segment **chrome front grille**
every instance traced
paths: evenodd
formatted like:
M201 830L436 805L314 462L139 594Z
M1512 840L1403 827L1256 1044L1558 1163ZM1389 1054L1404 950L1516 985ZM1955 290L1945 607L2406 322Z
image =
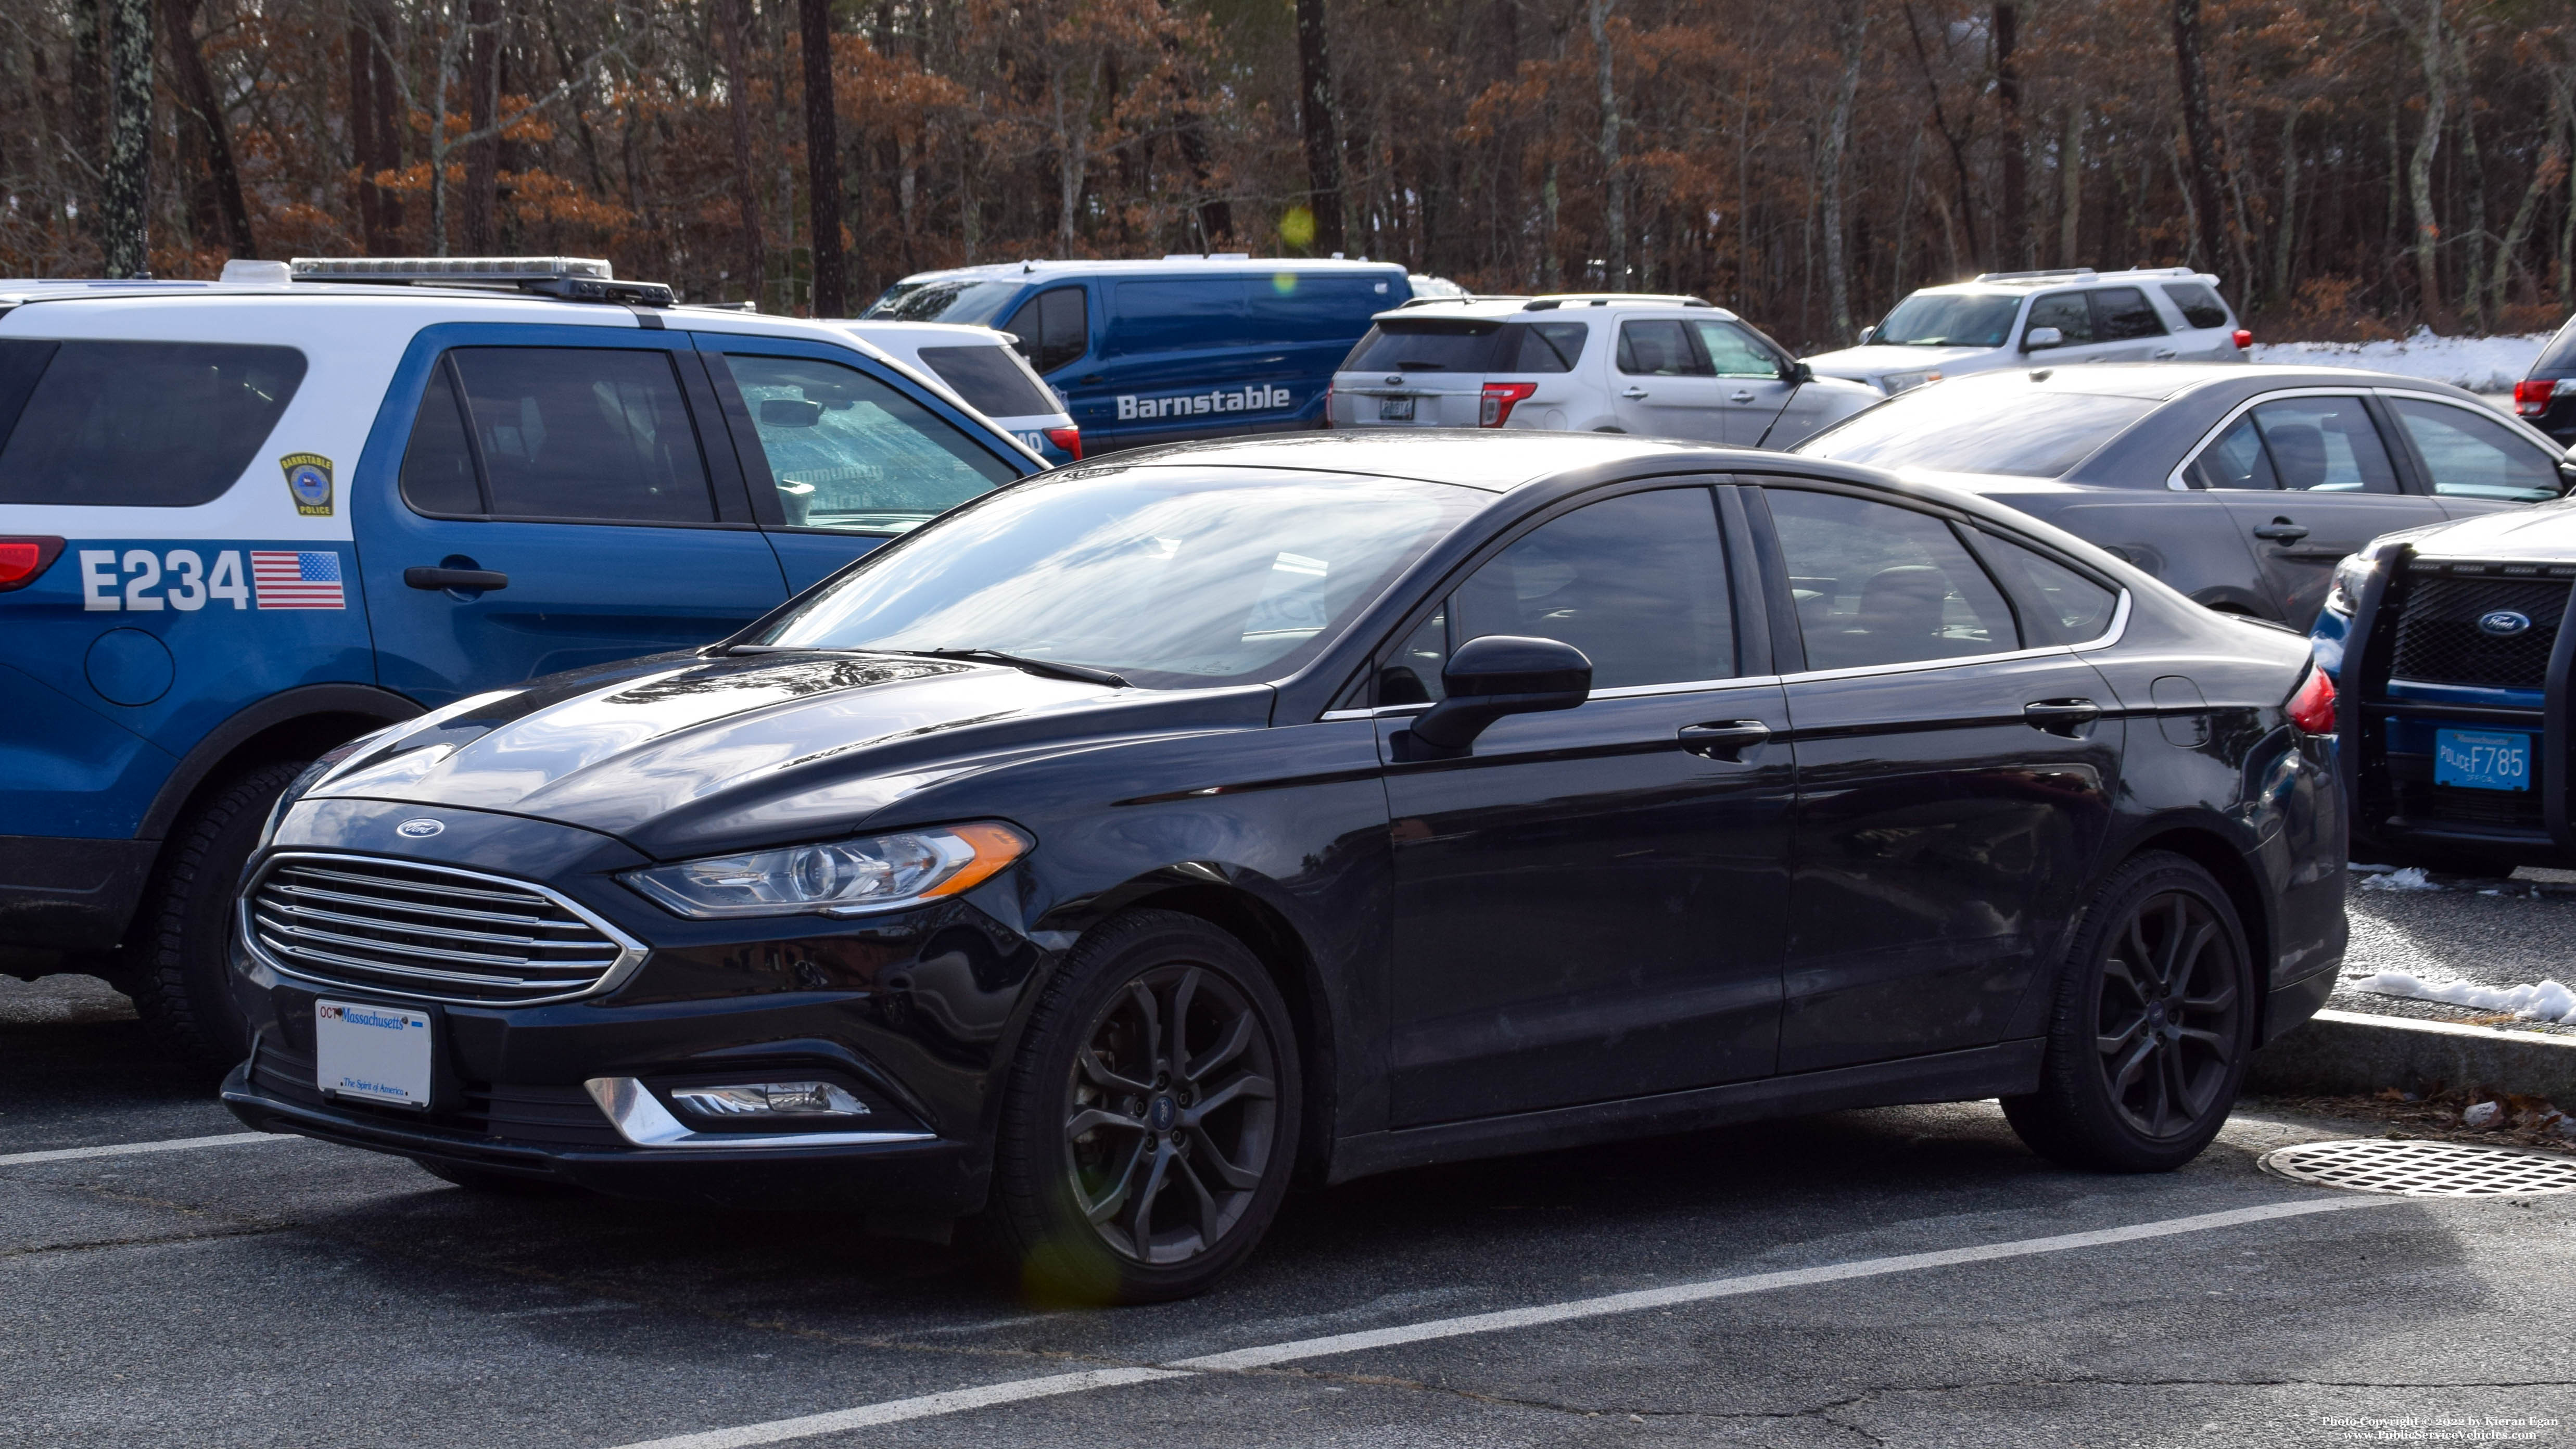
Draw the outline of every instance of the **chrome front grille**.
M265 865L242 901L243 928L251 945L274 969L306 980L441 1001L483 1004L525 1004L578 997L616 984L641 960L645 949L564 897L541 886L470 871L362 856L297 853L276 855Z

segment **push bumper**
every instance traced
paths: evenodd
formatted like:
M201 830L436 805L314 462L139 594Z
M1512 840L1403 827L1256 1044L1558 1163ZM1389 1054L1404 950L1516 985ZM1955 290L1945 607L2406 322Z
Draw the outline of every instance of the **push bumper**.
M161 842L149 840L0 835L0 947L45 951L102 951L114 949L124 937L154 864Z

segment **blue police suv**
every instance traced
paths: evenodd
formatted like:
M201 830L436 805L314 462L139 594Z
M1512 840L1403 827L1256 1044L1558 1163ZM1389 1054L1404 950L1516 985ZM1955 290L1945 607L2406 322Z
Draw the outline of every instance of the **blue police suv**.
M2571 651L2576 651L2576 501L2563 501L2380 537L2342 562L2312 640L2319 663L2337 676L2342 695L2339 757L2352 812L2354 858L2474 875L2502 874L2519 865L2576 865L2576 822L2570 822L2569 768L2576 758L2569 731ZM2559 481L2536 466L2525 477L2497 479L2543 490Z
M1160 261L1034 261L920 273L897 282L864 313L864 319L983 324L1007 331L1045 380L1064 398L1089 454L1158 444L1325 427L1332 374L1378 313L1399 306L1413 294L1402 265L1340 260L1254 259L1238 254L1168 256Z
M214 1064L240 1060L244 1027L222 984L230 893L272 804L299 773L355 736L536 675L704 643L733 633L884 540L1044 465L1030 450L835 327L674 305L668 288L616 280L606 262L546 258L235 263L222 283L0 282L0 751L0 972L94 971L127 991L173 1046Z

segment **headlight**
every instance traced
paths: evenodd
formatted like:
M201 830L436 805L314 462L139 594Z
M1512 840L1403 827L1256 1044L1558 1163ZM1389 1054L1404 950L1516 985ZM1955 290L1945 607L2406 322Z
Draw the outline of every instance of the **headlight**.
M2354 616L2361 595L2380 566L2380 561L2369 552L2348 555L2336 567L2324 606L2325 611L2347 621Z
M687 918L718 918L808 913L860 914L903 907L964 892L1026 853L1033 843L1020 831L1000 823L982 822L702 859L625 873L620 879L665 908Z
M1892 395L1926 384L1939 378L1939 372L1932 370L1894 372L1882 375L1882 386L1887 394Z

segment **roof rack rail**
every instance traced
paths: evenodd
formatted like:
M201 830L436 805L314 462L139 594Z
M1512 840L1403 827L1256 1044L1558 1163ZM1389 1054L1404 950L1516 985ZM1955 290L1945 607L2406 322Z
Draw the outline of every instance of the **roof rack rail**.
M1555 310L1571 306L1606 306L1619 303L1707 308L1714 308L1715 304L1707 299L1683 294L1599 293L1568 293L1543 296L1525 303L1523 310Z
M1975 282L2032 281L2093 278L2098 275L2096 269L2089 267L1981 273L1972 278Z
M296 281L483 287L502 287L569 300L663 307L676 305L676 293L666 284L615 280L611 262L593 257L499 257L293 258L288 264L290 276Z

